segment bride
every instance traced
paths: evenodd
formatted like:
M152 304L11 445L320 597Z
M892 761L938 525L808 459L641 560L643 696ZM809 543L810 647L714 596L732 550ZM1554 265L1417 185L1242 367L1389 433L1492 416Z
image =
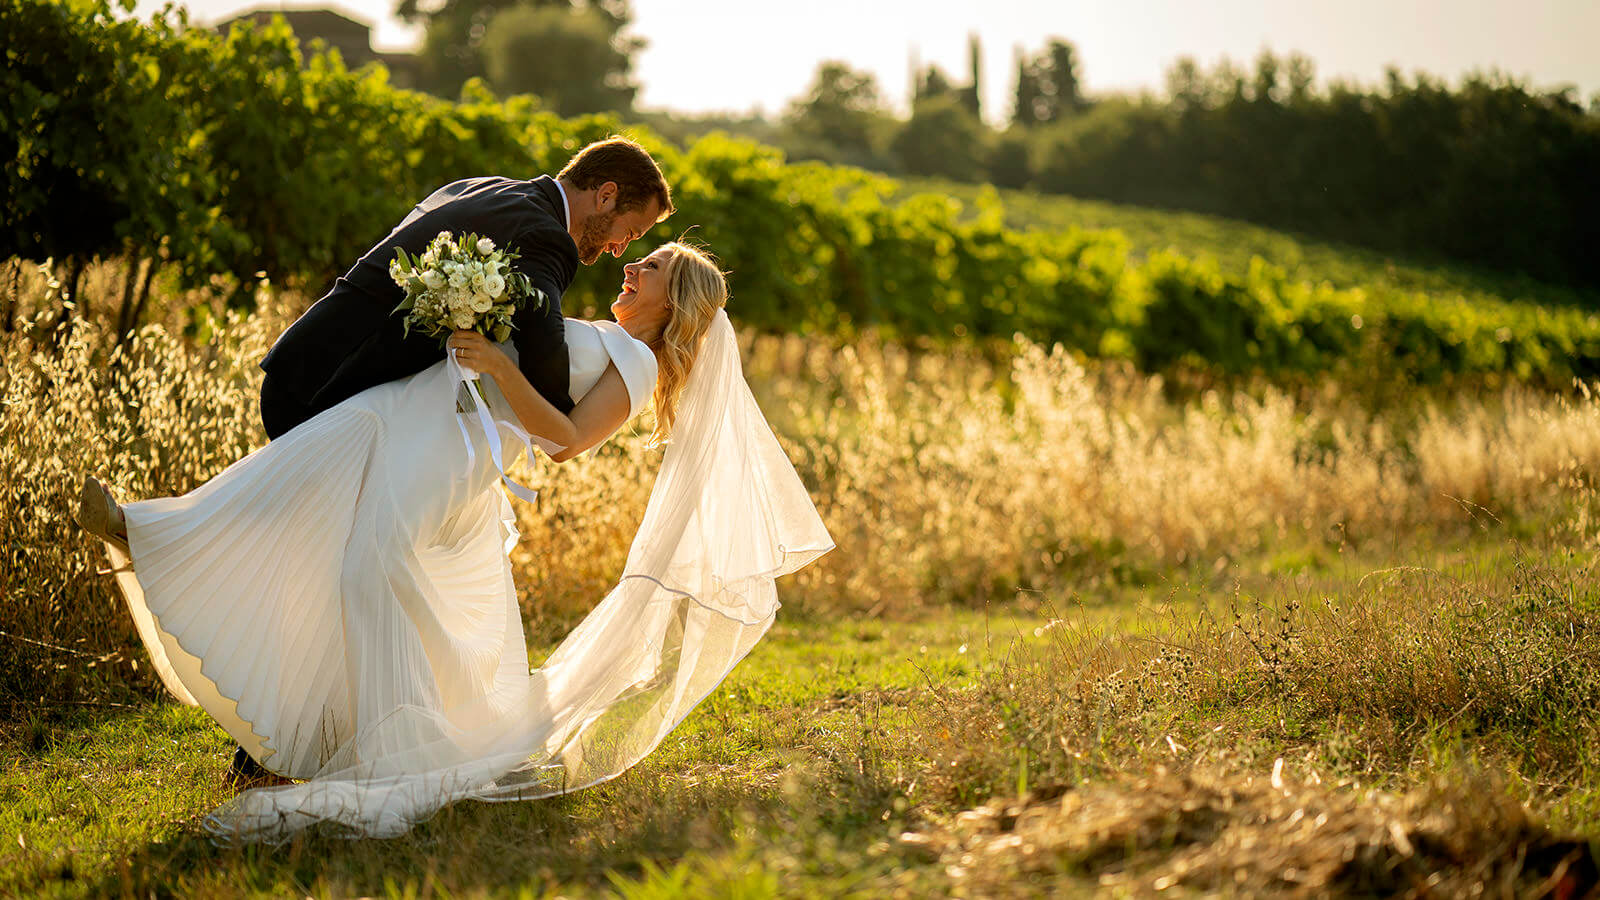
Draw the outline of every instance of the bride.
M182 702L200 705L266 769L299 783L243 791L207 817L206 828L222 838L277 841L319 822L334 822L349 836L394 836L457 799L524 800L577 790L617 776L650 752L742 659L770 626L778 604L773 583L834 546L744 381L722 273L707 254L672 242L628 266L611 322L567 319L572 413L563 416L522 378L511 348L462 331L448 341L453 357L412 376L373 387L304 422L187 495L118 505L100 483L87 477L80 515L85 527L103 537L139 633L165 686ZM505 478L501 448L538 440L558 462L597 445L646 405L655 406L653 443L667 442L662 465L620 581L538 669L530 670L508 555L518 536L511 507L496 483ZM488 415L457 414L458 364L479 372Z

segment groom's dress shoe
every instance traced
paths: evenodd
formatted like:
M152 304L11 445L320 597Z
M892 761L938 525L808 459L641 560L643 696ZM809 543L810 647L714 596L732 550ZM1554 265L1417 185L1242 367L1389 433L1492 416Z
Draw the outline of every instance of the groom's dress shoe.
M259 787L286 784L290 781L265 768L246 752L242 746L238 746L228 770L223 778L230 786L242 790Z

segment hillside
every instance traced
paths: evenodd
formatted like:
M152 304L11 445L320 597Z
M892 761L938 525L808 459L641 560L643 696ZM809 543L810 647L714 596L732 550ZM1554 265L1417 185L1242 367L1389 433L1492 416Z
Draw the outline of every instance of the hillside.
M975 218L982 202L999 201L1007 227L1022 230L1059 231L1070 227L1119 230L1128 240L1135 255L1142 256L1154 250L1171 249L1185 256L1212 256L1226 272L1244 272L1255 255L1285 269L1290 279L1328 283L1337 288L1365 287L1463 297L1470 301L1507 301L1539 305L1600 309L1600 291L1575 288L1447 261L1410 259L1351 245L1325 241L1238 220L1204 214L1082 199L1065 195L995 188L985 185L929 178L902 178L892 198L900 200L922 193L944 194L963 203L963 219Z

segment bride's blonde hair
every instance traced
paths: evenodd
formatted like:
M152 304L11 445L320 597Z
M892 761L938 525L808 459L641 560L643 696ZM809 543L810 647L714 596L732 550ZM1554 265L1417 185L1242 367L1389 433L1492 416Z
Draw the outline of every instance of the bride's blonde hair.
M705 335L717 311L723 309L728 299L728 287L724 274L709 251L681 242L672 242L665 245L672 252L665 266L670 317L653 349L657 358L658 374L652 400L655 413L655 429L646 444L654 449L667 442L676 417L678 402L698 354Z

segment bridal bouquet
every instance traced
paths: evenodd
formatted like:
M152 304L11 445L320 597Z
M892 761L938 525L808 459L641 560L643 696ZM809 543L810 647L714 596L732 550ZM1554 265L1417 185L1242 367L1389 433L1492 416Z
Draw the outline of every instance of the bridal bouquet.
M410 256L400 248L389 266L390 276L407 294L394 312L405 311L404 332L408 337L411 326L444 340L455 330L474 330L497 342L506 341L513 326L513 315L529 299L541 307L545 295L533 287L528 277L510 266L520 255L513 251L496 248L492 240L469 233L456 240L449 231L441 231L420 256Z

